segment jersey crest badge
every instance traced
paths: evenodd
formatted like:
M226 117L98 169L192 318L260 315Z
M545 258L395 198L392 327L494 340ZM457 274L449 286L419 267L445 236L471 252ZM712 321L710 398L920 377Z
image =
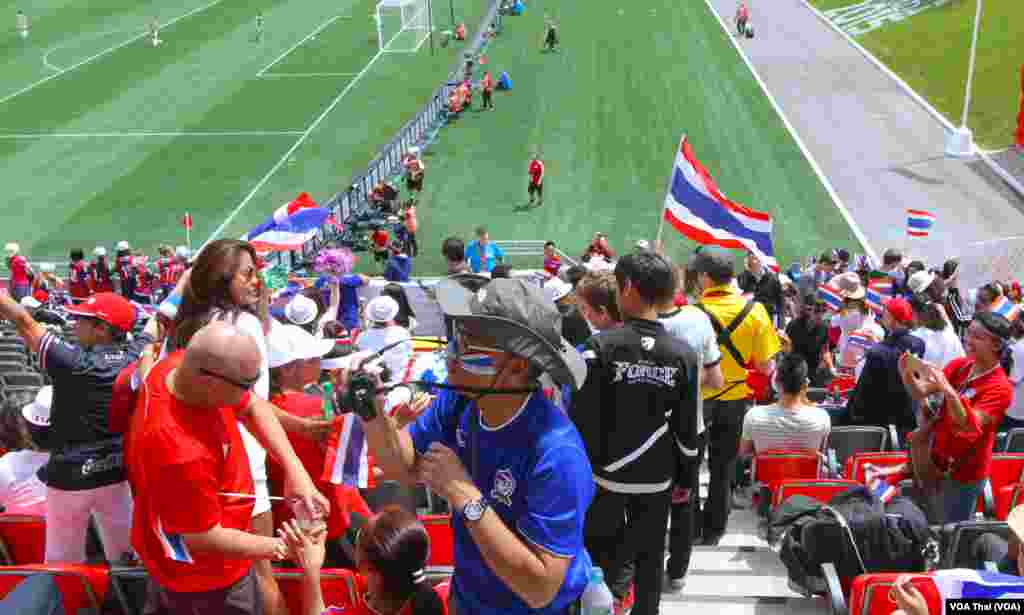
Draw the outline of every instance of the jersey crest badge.
M641 344L642 348L646 351L651 351L655 344L655 338L651 337L643 336L645 337L641 337Z
M506 506L511 506L511 499L516 487L516 482L509 468L507 468L498 470L495 475L494 486L491 493L491 497L497 501L502 503Z

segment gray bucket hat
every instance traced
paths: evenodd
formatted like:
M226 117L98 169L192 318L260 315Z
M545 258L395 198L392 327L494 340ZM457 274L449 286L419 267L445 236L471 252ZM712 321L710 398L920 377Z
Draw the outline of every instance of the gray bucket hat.
M578 390L586 380L587 367L582 357L561 335L561 316L554 304L547 300L540 289L521 279L496 279L473 293L455 280L445 279L439 282L437 289L438 300L445 315L458 321L479 323L501 349L526 359L556 382Z

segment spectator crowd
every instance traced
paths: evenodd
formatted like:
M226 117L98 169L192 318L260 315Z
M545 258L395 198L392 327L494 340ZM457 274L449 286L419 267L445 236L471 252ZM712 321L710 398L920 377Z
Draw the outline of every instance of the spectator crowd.
M355 613L575 613L597 566L614 599L614 613L656 614L663 591L684 588L694 545L718 545L735 507L752 505L751 458L771 450L825 452L833 426L894 426L914 462L876 470L871 478L899 490L909 480L924 488L918 503L933 524L972 519L1000 434L1024 425L1024 341L1020 286L1013 279L961 290L955 260L933 268L890 249L878 265L839 249L776 273L750 252L737 270L737 253L705 245L680 265L643 240L621 255L597 232L574 265L549 241L533 278L512 271L483 226L472 242L450 237L440 246L449 270L432 291L445 318L446 340L416 338L417 321L404 286L392 282L364 305L356 292L370 280L356 273L271 292L255 249L245 241L214 240L195 256L163 247L154 265L122 241L110 266L101 246L90 262L73 250L67 279L25 260L15 243L6 245L10 283L0 298L0 317L48 386L5 393L0 425L0 502L8 513L46 516L46 563L85 562L90 519L95 519L105 561L142 565L148 574L147 613L287 613L273 569L286 560L303 569L303 613L333 613L321 590L321 567L353 569L366 580ZM455 574L450 583L432 589L426 580L431 538L417 512L424 486L451 514ZM56 306L73 323L61 330L36 320L40 303ZM416 366L425 344L437 358L432 382ZM414 224L396 249L416 251Z

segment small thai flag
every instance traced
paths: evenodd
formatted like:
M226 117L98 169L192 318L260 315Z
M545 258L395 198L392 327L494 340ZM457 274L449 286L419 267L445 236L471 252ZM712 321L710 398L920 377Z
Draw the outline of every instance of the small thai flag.
M1021 310L1020 305L1013 302L1004 296L1001 296L992 304L991 311L1004 317L1009 321L1014 322L1020 316Z
M854 346L867 350L874 346L876 342L869 334L858 331L853 331L848 338L848 343Z
M161 522L157 521L156 531L164 551L165 556L172 560L183 563L192 564L195 563L181 534L166 534L163 529Z
M364 489L372 487L368 455L368 448L362 424L352 412L336 418L327 439L327 451L324 470L321 479L336 485L346 485Z
M823 302L827 304L830 309L834 311L839 311L842 305L843 301L842 297L838 288L830 284L823 284L818 286L818 296Z
M935 221L935 215L928 211L913 209L907 209L907 235L914 237L927 237Z
M869 307L880 315L884 310L884 305L885 301L892 297L893 292L892 281L887 277L884 279L874 279L870 281L866 290L865 298Z

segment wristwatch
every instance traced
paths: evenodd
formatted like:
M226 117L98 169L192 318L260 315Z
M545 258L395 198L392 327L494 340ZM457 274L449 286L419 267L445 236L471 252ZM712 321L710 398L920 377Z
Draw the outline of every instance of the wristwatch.
M490 505L486 498L482 497L468 502L463 506L462 515L465 520L471 522L478 522Z

